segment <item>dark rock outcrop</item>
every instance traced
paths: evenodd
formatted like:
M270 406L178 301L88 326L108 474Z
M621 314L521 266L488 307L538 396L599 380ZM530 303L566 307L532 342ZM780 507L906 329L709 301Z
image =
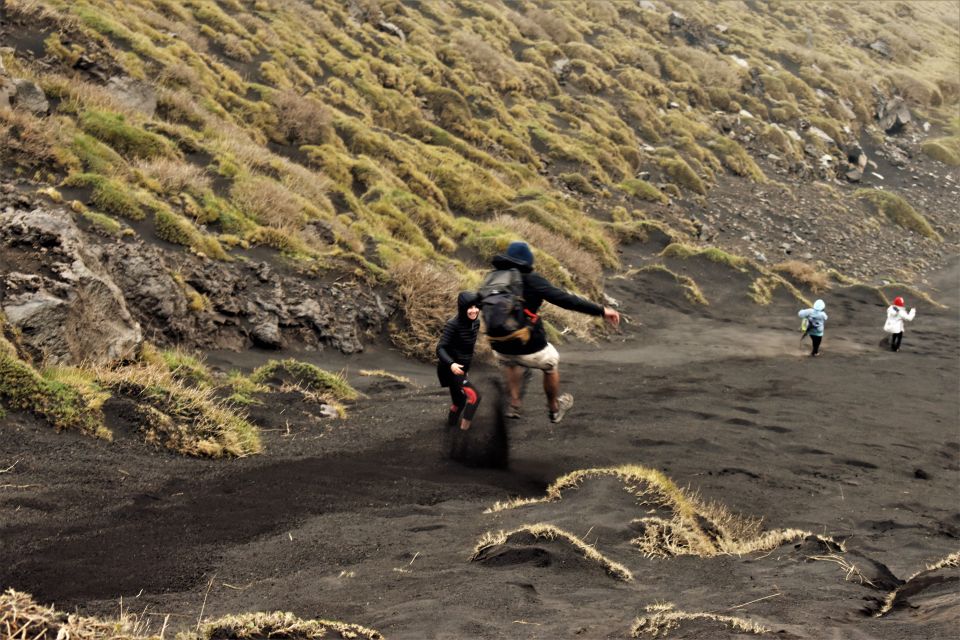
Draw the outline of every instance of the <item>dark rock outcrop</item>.
M8 321L20 331L22 344L36 361L51 364L107 363L133 356L142 342L141 327L131 316L121 292L94 255L86 249L82 234L67 212L41 209L31 211L8 208L0 217L0 305Z

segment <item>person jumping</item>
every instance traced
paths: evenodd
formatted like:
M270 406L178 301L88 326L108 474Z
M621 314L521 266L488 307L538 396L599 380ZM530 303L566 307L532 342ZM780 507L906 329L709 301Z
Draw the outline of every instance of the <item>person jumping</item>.
M519 418L521 409L521 389L525 369L540 369L543 373L543 386L547 399L549 420L558 424L573 405L573 395L560 393L559 354L555 347L547 341L545 330L538 312L544 300L566 309L590 315L601 316L613 326L619 325L620 315L616 310L596 304L556 287L541 275L533 271L534 257L528 243L516 241L509 245L505 254L498 255L491 261L495 270L488 275L480 289L481 300L487 336L504 372L509 402L504 415L509 418Z
M447 321L436 349L436 354L438 358L437 373L441 386L449 388L452 403L450 407L447 422L448 426L455 426L459 418L460 429L465 430L469 429L481 399L480 394L470 382L467 375L473 356L480 325L478 303L479 299L476 293L464 291L459 293L457 301L457 315Z

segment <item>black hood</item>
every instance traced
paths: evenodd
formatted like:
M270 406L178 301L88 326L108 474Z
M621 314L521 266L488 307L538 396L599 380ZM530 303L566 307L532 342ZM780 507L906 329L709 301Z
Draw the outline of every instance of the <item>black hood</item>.
M470 321L467 315L467 311L469 307L478 305L479 301L479 297L477 293L469 291L463 291L458 294L457 306L458 308L458 318L466 321Z

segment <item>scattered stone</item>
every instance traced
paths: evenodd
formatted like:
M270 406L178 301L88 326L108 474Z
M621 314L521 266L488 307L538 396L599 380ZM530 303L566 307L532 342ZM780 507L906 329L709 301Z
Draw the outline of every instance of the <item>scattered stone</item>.
M836 145L836 141L829 135L825 132L819 128L815 126L809 126L807 130L808 134L828 144L832 145Z
M122 76L113 76L107 81L106 90L120 103L130 108L142 112L151 118L155 115L157 107L157 96L153 85L130 77Z
M748 111L744 109L741 109L738 113L739 116L742 117L749 119L753 119L754 118L753 114Z
M646 11L658 11L658 6L649 0L638 0L637 4L640 9Z
M551 71L557 79L560 84L565 84L566 81L571 71L571 63L569 59L565 57L554 60L551 66Z
M11 102L13 106L30 112L36 115L48 115L50 106L49 102L40 86L32 81L24 79L17 79L12 82L16 88L16 92L12 98Z
M684 16L678 12L674 11L670 15L668 19L668 23L671 29L681 29L685 24L686 20Z
M848 170L845 174L845 178L850 182L861 182L863 175L863 170L859 168L853 168Z
M892 58L893 56L892 52L888 44L882 39L878 39L868 45L868 48L886 58Z
M880 174L875 172L871 172L871 174L880 180L884 180L884 177Z
M400 27L393 23L385 20L381 20L376 23L376 28L380 31L398 38L404 43L406 42L406 36Z

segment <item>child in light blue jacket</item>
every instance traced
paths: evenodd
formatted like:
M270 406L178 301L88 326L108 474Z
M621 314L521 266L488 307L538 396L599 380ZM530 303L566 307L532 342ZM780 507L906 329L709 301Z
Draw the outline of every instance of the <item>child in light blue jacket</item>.
M823 300L817 299L814 304L813 307L799 311L798 316L807 320L807 325L806 334L811 337L812 345L812 349L811 356L816 357L820 355L819 350L824 332L824 326L828 316L824 311L825 305Z

